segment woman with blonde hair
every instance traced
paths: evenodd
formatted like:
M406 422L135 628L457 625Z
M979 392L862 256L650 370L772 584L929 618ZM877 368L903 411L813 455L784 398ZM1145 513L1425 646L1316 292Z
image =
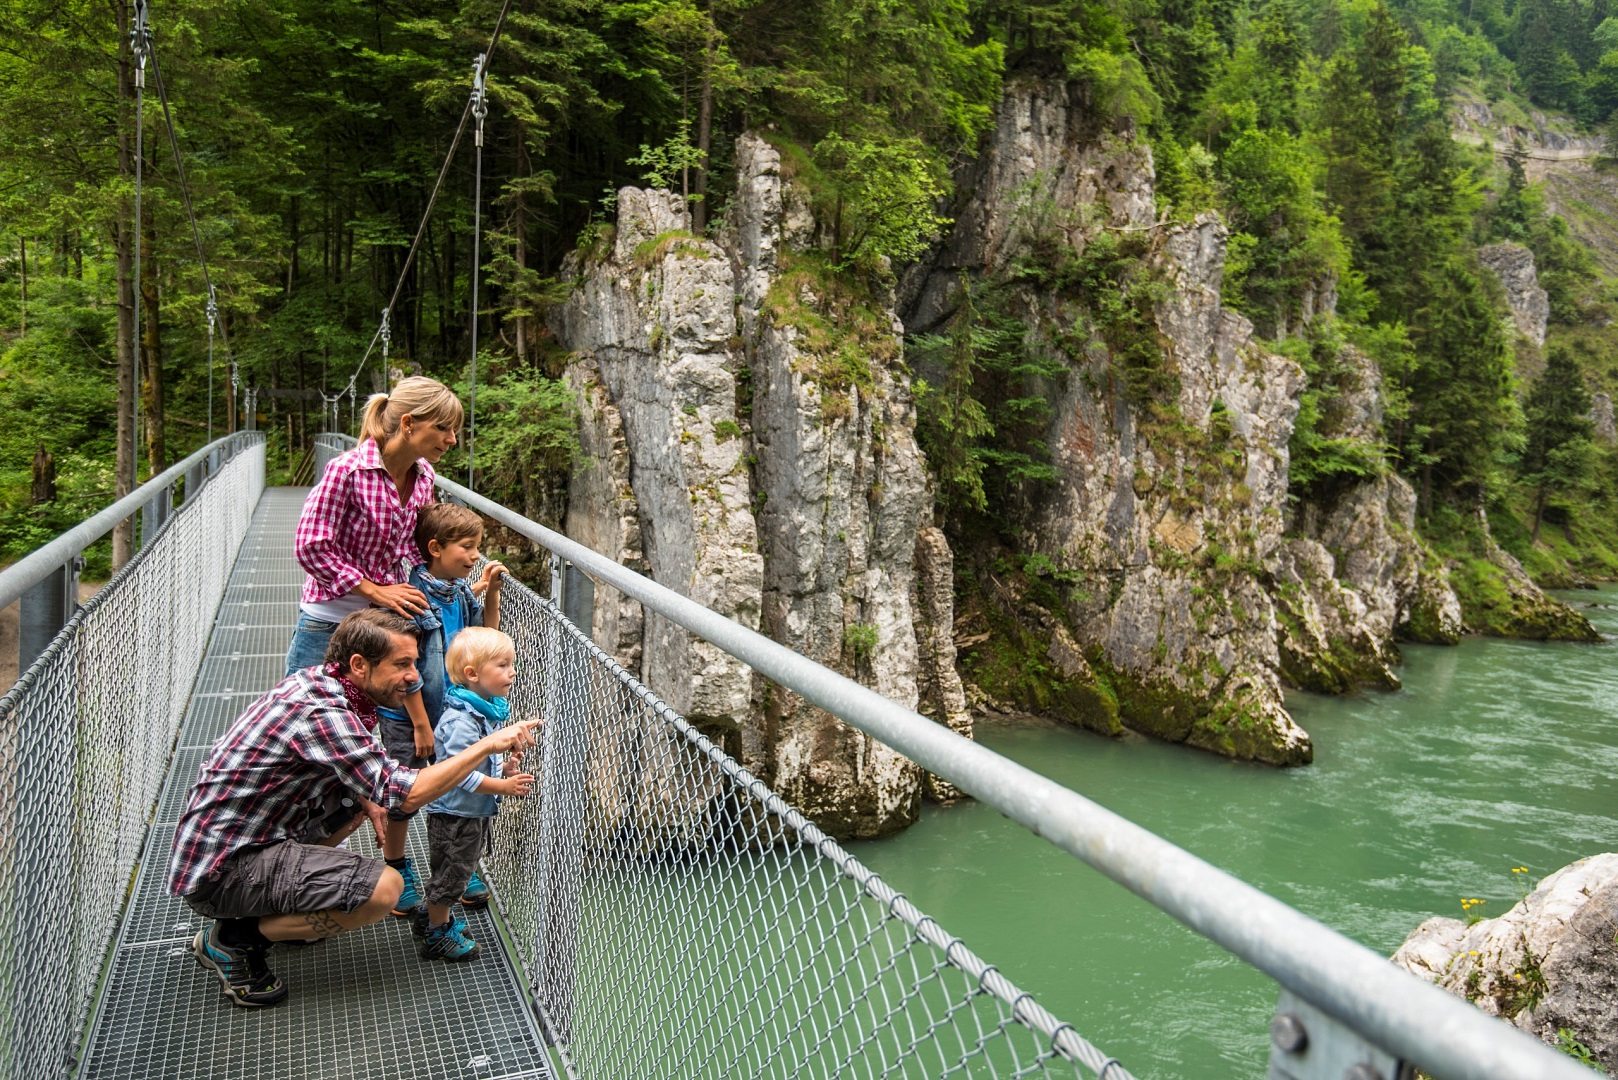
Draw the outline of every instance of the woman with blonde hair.
M334 458L306 499L295 533L295 557L307 574L300 602L300 614L286 658L286 673L323 663L331 634L343 617L370 606L385 608L411 619L428 609L428 600L407 578L412 567L424 561L413 537L420 509L434 500L435 464L457 441L464 410L454 391L433 379L413 375L400 381L389 394L372 394L365 407L358 446ZM411 768L427 764L433 755L434 735L418 687L405 698L408 723L382 723L380 734L389 754ZM418 879L404 853L409 817L390 814L385 830L379 829L385 859L406 879L396 914L404 914L420 903Z

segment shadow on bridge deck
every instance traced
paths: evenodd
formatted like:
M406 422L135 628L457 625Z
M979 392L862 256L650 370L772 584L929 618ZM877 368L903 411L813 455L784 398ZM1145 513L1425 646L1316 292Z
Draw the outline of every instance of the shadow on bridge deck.
M280 677L303 576L292 558L292 536L306 489L267 489L238 555L196 683L98 1006L82 1076L98 1078L287 1078L291 1080L353 1080L357 1078L469 1078L503 1080L552 1076L525 992L488 912L467 912L470 929L485 951L476 961L455 965L418 959L408 925L400 918L308 947L276 946L270 963L289 985L289 1001L275 1008L249 1011L227 1003L214 976L200 968L189 953L190 940L205 921L166 891L167 869L174 827L204 754L245 706ZM425 821L412 829L412 855L425 866ZM374 854L367 828L348 842Z

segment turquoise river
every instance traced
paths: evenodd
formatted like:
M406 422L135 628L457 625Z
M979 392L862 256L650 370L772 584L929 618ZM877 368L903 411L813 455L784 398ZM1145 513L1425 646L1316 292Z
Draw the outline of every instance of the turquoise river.
M1404 690L1334 699L1301 694L1288 700L1296 719L1313 735L1316 757L1311 767L1278 771L1135 738L1111 740L1055 725L984 725L983 743L1131 819L1382 954L1391 953L1415 925L1435 914L1459 917L1461 897L1487 898L1484 915L1499 915L1521 895L1511 867L1528 866L1534 880L1580 857L1618 848L1618 645L1554 645L1473 638L1454 648L1407 646L1401 671ZM858 856L1048 1007L1141 1077L1204 1078L1263 1075L1276 988L1270 980L1081 863L977 803L928 809L919 825L894 839L855 845ZM1618 589L1566 594L1609 638L1618 636Z

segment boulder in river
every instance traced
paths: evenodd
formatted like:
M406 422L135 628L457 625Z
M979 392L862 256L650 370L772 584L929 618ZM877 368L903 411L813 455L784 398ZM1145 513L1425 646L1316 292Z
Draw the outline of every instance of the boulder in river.
M1618 853L1604 853L1582 859L1554 873L1503 915L1468 925L1458 919L1435 917L1421 924L1392 957L1394 963L1575 1056L1587 1056L1610 1074L1618 1074Z

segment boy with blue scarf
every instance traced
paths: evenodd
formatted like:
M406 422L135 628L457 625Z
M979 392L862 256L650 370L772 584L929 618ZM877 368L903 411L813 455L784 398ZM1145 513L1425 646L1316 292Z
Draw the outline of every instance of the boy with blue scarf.
M480 516L466 507L440 502L422 508L413 535L425 562L411 570L407 581L425 596L429 606L415 617L418 641L417 669L421 679L421 700L428 728L435 728L445 704L446 649L463 628L499 626L499 596L506 568L496 561L486 564L476 584L467 581L480 558L479 548L485 527ZM390 809L387 852L398 850L399 856L386 861L403 877L404 885L393 915L409 915L423 904L419 873L403 852L410 814ZM378 733L389 754L410 767L425 766L428 760L415 757L416 736L411 719L401 710L380 708ZM473 907L487 903L489 890L474 871L461 902Z
M487 756L461 783L428 806L428 840L432 875L426 887L426 918L417 917L416 928L426 933L419 952L424 959L471 960L480 951L459 914L451 918L451 905L462 895L479 858L488 849L493 816L498 812L498 796L527 796L533 789L534 777L521 769L522 752ZM470 627L451 641L446 659L451 685L446 689L444 709L435 730L435 752L445 761L506 724L510 709L506 695L514 679L515 647L510 636L492 628Z

